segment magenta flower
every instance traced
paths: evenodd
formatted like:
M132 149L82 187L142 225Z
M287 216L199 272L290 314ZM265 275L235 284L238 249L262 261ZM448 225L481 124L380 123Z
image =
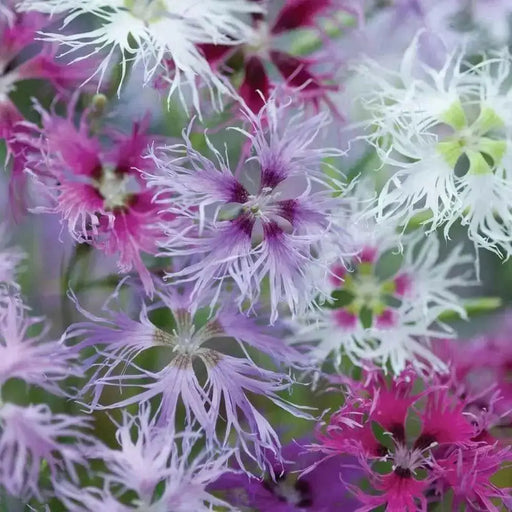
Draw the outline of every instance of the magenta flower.
M157 207L152 203L152 196L138 170L150 170L150 161L141 157L153 138L147 134L149 119L134 123L130 134L120 132L112 127L104 130L103 135L109 138L108 144L103 145L98 135L92 133L87 110L82 116L77 127L74 122L74 103L68 107L68 118L63 118L36 106L42 117L42 129L30 124L35 134L29 140L37 151L32 152L28 165L36 177L43 193L49 196L50 206L39 206L36 211L58 214L67 226L72 237L78 242L86 242L110 255L118 254L119 271L127 272L134 268L141 278L147 293L152 293L154 288L150 273L142 260L141 253L155 254L157 248L156 244L161 236L157 223L158 219L163 220L167 217L159 215Z
M493 421L497 423L503 422L508 423L512 409L512 381L510 370L512 366L511 323L510 312L497 318L494 326L485 333L466 340L439 340L435 346L435 350L438 355L450 363L451 374L448 383L461 395L463 394L468 402L474 404L477 408L492 411L495 417Z
M24 131L20 124L25 119L8 95L15 90L18 83L28 79L44 79L52 83L59 93L64 93L72 87L75 87L85 80L89 73L91 65L78 62L68 66L63 62L57 63L55 46L37 40L37 32L50 23L50 17L37 13L20 13L15 10L15 0L6 0L0 12L0 138L5 140L8 151L8 157L13 156L11 187L11 206L17 210L25 204L23 171L25 164L25 146L16 137ZM27 58L24 54L33 55Z
M273 89L279 82L289 88L303 100L312 103L317 109L320 101L324 101L335 110L326 93L339 89L334 82L334 70L325 72L326 65L329 70L334 67L331 55L330 67L327 59L318 52L310 56L296 55L289 51L283 49L283 40L298 30L314 28L320 32L320 37L325 40L327 36L321 27L320 18L325 19L342 9L362 19L362 7L355 2L335 0L285 0L280 11L266 16L259 14L253 15L253 33L248 42L240 45L202 45L201 50L213 68L229 74L233 74L233 62L236 67L241 60L242 66L239 89L239 94L251 110L256 114L263 107L265 102L271 95ZM272 3L268 1L270 12L274 11ZM274 67L278 73L277 78L272 71Z
M161 294L160 310L173 315L173 331L159 329L148 317L148 307L142 303L138 319L134 320L123 312L107 310L108 318L96 317L79 308L91 322L75 324L69 330L69 337L83 339L76 346L77 351L93 346L97 353L84 361L84 370L94 368L93 374L82 390L82 394L93 391L91 409L123 408L133 404L142 404L155 397L160 397L157 413L159 423L172 430L175 426L178 407L184 406L186 424L197 423L203 428L209 443L226 443L230 433L236 432L239 444L245 451L259 459L264 448L275 450L279 445L279 439L271 424L253 404L251 397L258 395L297 416L308 416L281 398L278 392L289 388L292 381L288 374L260 367L247 356L235 357L221 349L221 339L231 340L231 346L242 348L242 355L249 349L255 349L269 355L278 362L297 363L303 356L287 346L266 327L260 327L252 320L227 308L219 310L200 327L200 313L195 316L190 313L190 297L172 289L166 294ZM139 388L140 392L105 405L99 403L103 390L112 386ZM159 370L154 370L137 365L137 355L160 347Z
M323 432L319 432L320 444L313 447L327 455L348 454L357 456L361 467L368 477L374 492L367 493L353 486L352 490L362 504L357 512L368 512L383 504L389 512L426 510L430 501L438 501L447 492L452 490L458 503L466 502L474 510L496 498L506 501L508 491L495 487L490 479L499 469L501 464L511 460L510 449L502 447L487 431L484 437L478 415L486 412L473 410L464 399L458 397L436 377L432 382L424 382L421 390L419 377L409 368L389 383L382 372L373 371L365 374L361 383L345 379L349 394L343 407L330 418ZM413 416L420 428L413 437L408 431L408 427L413 424Z
M195 150L185 133L186 144L163 148L153 157L161 172L147 175L149 185L156 188L155 200L171 214L186 216L190 221L188 227L167 223L162 226L167 235L162 254L187 257L190 261L182 269L168 274L176 283L194 282L193 301L213 286L219 290L228 279L237 289L236 301L239 307L252 309L260 296L263 280L269 283L271 322L276 320L280 306L287 306L294 315L314 306L317 299L325 294L324 276L329 272L329 263L340 262L348 247L346 231L332 224L333 211L343 208L343 201L334 197L334 192L322 166L322 158L339 155L337 150L313 148L314 138L326 124L326 116L318 115L304 120L302 112L287 120L286 105L277 105L274 97L257 116L248 111L244 112L251 125L250 132L242 131L250 145L250 154L241 164L237 171L232 171L223 156L208 143L215 157L214 162Z
M361 476L359 472L342 467L350 460L346 457L333 457L322 461L321 454L308 452L304 442L292 442L282 448L282 461L274 460L268 477L261 479L239 471L226 472L209 487L213 490L224 491L227 502L243 510L247 508L258 510L258 512L329 512L333 510L352 510L355 504L354 500L341 480L341 474L345 480L355 481Z

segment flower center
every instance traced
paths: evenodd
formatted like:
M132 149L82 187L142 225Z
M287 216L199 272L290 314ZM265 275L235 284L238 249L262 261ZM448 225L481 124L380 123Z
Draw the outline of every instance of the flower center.
M166 12L165 3L161 0L125 0L124 5L135 17L147 23L151 23L156 21L164 16Z
M166 332L160 329L156 329L154 336L154 342L156 345L172 347L173 351L186 356L190 356L196 354L205 342L224 333L222 328L219 323L214 320L209 321L204 325L198 328L194 323L194 318L185 308L173 311L175 326L172 332Z
M415 449L411 449L406 446L399 444L397 447L393 457L393 471L399 476L403 478L410 478L423 464L424 457L423 456L421 450Z
M500 132L504 125L502 120L494 110L488 107L482 106L478 116L471 125L467 122L466 113L458 100L441 117L442 122L454 129L454 133L437 144L437 149L447 163L456 170L464 174L468 173L477 175L490 174L501 161L506 150L506 141L500 138Z
M276 198L272 193L272 189L269 187L264 187L259 194L255 195L250 195L245 203L244 202L243 209L248 212L252 215L257 218L265 218L269 214L273 212L272 204Z
M104 208L108 211L120 208L125 207L128 199L131 195L128 191L129 179L128 175L119 173L110 168L103 168L102 170L101 177L97 180L96 185L97 189L104 200Z
M246 46L246 53L249 55L256 55L265 58L270 50L271 36L270 28L268 24L264 21L260 20L256 25L252 33Z

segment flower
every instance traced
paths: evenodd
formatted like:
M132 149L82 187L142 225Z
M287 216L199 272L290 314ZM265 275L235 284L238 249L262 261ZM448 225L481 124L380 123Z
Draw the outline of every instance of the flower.
M25 260L25 255L18 247L7 247L9 241L8 228L6 223L0 223L0 238L2 242L0 249L0 283L2 283L13 286L17 286L16 281L18 267L21 261Z
M152 158L160 170L155 173L145 173L149 186L156 187L155 201L172 214L188 218L191 223L185 228L168 223L161 225L167 236L162 245L164 255L188 257L190 261L181 270L167 274L175 283L194 282L193 300L197 300L211 286L219 289L229 279L239 291L236 300L239 307L252 309L261 295L262 282L266 280L269 284L271 323L277 319L280 305L287 305L293 314L300 314L315 305L315 301L324 294L322 275L328 272L328 263L341 260L349 245L345 230L331 223L333 212L343 208L343 200L334 196L334 190L322 167L322 158L339 155L338 151L311 147L318 131L326 125L326 117L320 114L304 120L302 111L287 121L285 105L277 105L275 97L256 116L248 109L245 114L251 125L251 132L244 132L252 151L236 172L231 170L222 155L208 142L217 162L211 161L192 147L188 134L184 134L186 144L157 149ZM332 251L327 250L328 241Z
M61 394L59 383L74 373L76 356L73 351L68 349L62 345L61 341L53 341L47 340L49 326L44 318L28 316L26 307L19 298L9 294L5 294L0 297L0 386L12 378L19 378L30 384L35 385L55 394ZM39 333L29 336L28 332L37 326Z
M370 63L362 67L362 72L368 79L373 92L365 96L365 104L372 116L370 123L374 130L368 139L376 146L383 163L395 171L380 193L377 204L372 212L376 212L380 220L392 218L406 225L418 212L427 212L429 216L425 223L431 231L443 225L446 238L452 225L459 221L468 228L468 235L477 247L482 247L500 254L509 254L512 249L510 228L512 215L508 199L512 190L512 182L509 175L510 159L510 128L507 123L507 114L510 110L509 88L506 81L510 73L510 57L506 51L486 58L479 65L462 67L463 51L458 49L448 56L440 70L420 62L422 73L415 71L418 40L418 35L406 52L399 73L380 68L378 64ZM374 76L379 76L379 82L371 81Z
M431 380L422 382L410 367L389 382L381 371L365 372L361 381L345 380L348 396L344 406L329 419L318 434L319 444L312 447L328 456L348 454L357 456L361 468L367 475L374 492L367 493L353 486L349 486L362 504L356 511L368 512L379 506L385 505L388 512L426 510L429 497L442 500L445 493L453 490L457 503L466 502L470 508L478 509L482 505L490 504L492 498L507 500L507 492L494 486L490 479L499 469L501 463L510 461L510 448L501 447L491 435L486 439L482 438L479 423L473 413L466 409L467 403L453 394L448 386L441 384L442 376L434 376ZM419 427L413 437L408 431L415 419Z
M331 287L331 300L324 308L315 310L291 322L292 332L290 343L309 343L311 356L320 365L332 355L339 367L343 355L347 355L356 365L364 365L371 361L398 374L410 363L420 370L445 368L444 362L429 349L431 339L453 334L448 327L438 322L439 315L446 311L454 311L465 319L466 315L456 289L473 284L472 270L467 268L472 261L471 256L464 254L461 245L447 255L443 255L441 244L435 234L426 238L422 232L401 235L395 223L377 224L370 219L360 220L360 212L356 206L353 212L352 242L359 254L347 264L348 269L338 265L333 266L328 280ZM383 270L386 260L391 270ZM395 263L388 263L394 255Z
M84 444L93 442L91 436L82 430L88 426L87 418L53 413L46 404L32 405L24 407L9 403L0 405L0 483L11 495L23 497L32 496L41 497L39 486L39 477L43 462L49 468L52 483L65 471L71 479L77 480L75 465L87 465L82 448Z
M119 511L143 510L150 512L171 511L175 512L210 512L213 506L221 506L231 510L228 504L212 495L206 487L224 472L228 460L233 454L232 450L217 451L205 450L197 451L201 437L200 433L187 430L177 435L171 430L157 426L150 419L151 413L148 407L142 407L137 415L130 415L124 412L122 422L117 425L116 437L119 449L98 446L92 457L103 460L105 467L103 489L87 489L85 495L85 502L95 503L104 507L109 504L108 510ZM71 511L89 511L82 499L82 490L64 485L60 490L61 498ZM132 493L124 505L113 497L122 495L128 492Z
M15 214L19 214L21 209L25 208L24 186L25 178L23 171L25 163L24 146L16 137L23 129L20 124L25 118L10 98L10 94L15 91L19 83L28 79L46 79L62 94L85 79L90 69L88 64L78 62L68 66L55 60L55 48L50 44L37 41L37 31L49 24L49 17L39 13L21 13L14 9L15 0L8 0L3 3L0 13L0 41L0 138L4 140L7 146L7 159L12 158L12 165L10 189L10 206Z
M231 63L241 60L243 65L240 79L239 92L246 105L257 114L271 94L271 89L275 86L270 67L274 66L287 87L305 101L311 101L317 108L321 99L333 108L327 97L327 92L338 89L333 81L334 73L319 72L313 68L318 68L328 60L316 54L312 56L295 55L291 52L283 50L281 40L295 31L314 27L321 30L319 20L334 15L337 11L345 10L362 19L362 8L355 2L348 2L336 0L286 0L277 14L264 16L260 15L253 16L254 29L247 41L242 45L233 46L209 45L202 45L201 49L206 58L215 69L233 74ZM322 29L322 38L327 36ZM268 18L276 18L270 22Z
M510 369L512 362L512 354L510 342L510 332L511 322L509 311L497 317L493 325L483 333L468 339L437 340L434 345L434 351L439 357L448 362L451 372L447 378L447 382L459 396L464 396L466 401L481 413L487 411L492 427L506 426L510 420L510 415L512 411L512 382L510 374Z
M161 236L157 221L160 217L157 206L152 203L152 195L137 169L148 170L149 160L143 158L143 153L153 139L147 133L150 118L132 124L131 133L126 134L108 126L102 134L110 139L105 145L100 142L100 134L93 133L88 109L84 112L77 127L73 120L76 98L68 108L68 118L63 118L36 106L42 117L42 128L29 124L25 125L34 133L22 139L25 143L33 146L27 163L43 196L48 196L51 205L39 205L34 211L59 215L68 228L70 234L78 243L87 242L109 255L118 254L118 265L121 272L127 272L134 268L138 272L147 293L152 294L154 287L150 273L142 259L141 252L155 254L157 250L157 241Z
M74 349L81 350L93 347L97 353L84 361L84 370L95 369L90 379L81 391L82 396L92 389L91 409L123 408L132 404L142 404L154 397L161 397L156 413L160 424L171 430L177 427L177 408L184 406L186 426L197 422L203 429L210 445L227 443L231 432L236 432L238 444L250 455L260 461L264 447L274 451L279 447L279 439L271 424L253 404L251 397L258 395L296 416L309 417L306 413L280 397L277 392L290 388L292 379L285 373L260 367L250 358L247 351L253 349L269 355L277 362L300 364L301 354L288 347L266 327L262 328L252 320L225 307L216 311L206 322L201 320L201 311L194 315L190 313L190 297L171 289L159 295L162 302L150 308L172 316L172 329L163 330L150 321L148 307L143 302L137 321L122 312L107 310L109 318L95 317L78 306L80 310L91 321L71 325L68 337L81 339ZM139 388L140 392L107 405L99 404L103 389L112 386ZM137 355L160 348L158 370L144 367L137 363ZM234 341L242 350L242 357L230 355L220 347L220 339Z
M84 3L79 0L23 0L18 7L22 10L64 15L64 27L68 27L76 19L80 20L89 14L97 17L100 24L98 28L67 34L61 31L54 33L44 32L45 40L59 43L67 49L66 54L84 50L89 53L81 54L74 61L86 59L106 49L106 55L94 74L98 74L101 82L116 51L120 50L122 70L121 85L124 79L128 62L142 63L145 71L144 84L151 81L157 73L168 74L167 79L170 83L169 98L176 90L185 105L184 84L191 88L195 108L199 111L199 98L196 81L200 78L210 89L215 88L223 92L229 92L227 88L212 71L196 45L203 43L234 45L246 40L252 31L242 17L255 12L261 12L261 7L255 2L247 0L206 0L195 4L182 0L117 0L108 2L100 0Z
M303 441L286 444L282 450L282 458L284 462L275 460L268 476L262 479L237 471L225 472L209 488L216 491L224 491L227 501L243 510L245 507L263 512L328 512L336 508L352 511L354 503L339 475L356 482L360 474L354 471L350 472L342 466L350 460L345 457L334 457L322 461L323 455L307 451L307 442Z

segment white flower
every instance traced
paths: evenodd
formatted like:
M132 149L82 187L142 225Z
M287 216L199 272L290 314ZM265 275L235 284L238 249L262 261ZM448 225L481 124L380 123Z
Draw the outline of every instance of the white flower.
M46 40L57 42L68 48L67 54L84 49L89 52L78 56L76 60L82 60L107 49L107 54L100 63L96 72L102 81L116 50L120 50L122 55L122 83L125 76L128 62L142 63L145 71L144 82L148 83L157 75L170 83L169 98L176 90L185 104L183 85L190 87L194 106L199 111L199 99L196 80L204 82L211 91L228 92L228 88L215 74L199 48L200 44L236 45L247 40L253 31L243 18L252 12L259 12L261 8L258 3L247 0L46 0L23 0L18 7L22 10L32 10L44 13L66 15L63 28L68 27L72 21L86 14L92 14L100 20L100 26L89 31L67 34L63 31L43 34Z
M359 248L359 253L350 266L351 272L340 266L332 268L331 283L333 301L323 309L313 311L291 323L293 331L292 343L311 343L310 356L319 366L332 355L339 367L345 354L357 366L370 362L381 365L398 374L410 363L420 370L431 368L442 370L446 367L429 349L431 338L452 336L452 330L438 322L439 315L448 311L454 311L464 318L466 314L456 290L461 287L474 284L472 278L472 256L463 253L460 245L447 254L441 252L441 243L435 235L425 237L423 232L401 235L396 225L390 222L381 225L364 218L355 225L353 241ZM356 217L360 214L354 211Z
M458 221L468 227L468 235L477 247L483 247L500 254L503 249L509 256L512 252L512 178L511 174L512 154L512 125L508 122L512 113L512 97L508 80L510 76L510 56L507 51L494 55L473 66L462 62L462 49L448 56L442 69L431 68L417 59L418 36L405 54L399 73L383 70L375 63L366 64L361 69L372 91L364 99L365 105L372 115L370 142L375 145L384 165L396 171L381 190L376 207L370 212L377 214L378 220L390 219L406 225L418 212L427 212L429 217L425 224L432 230L444 225L447 238L451 226Z

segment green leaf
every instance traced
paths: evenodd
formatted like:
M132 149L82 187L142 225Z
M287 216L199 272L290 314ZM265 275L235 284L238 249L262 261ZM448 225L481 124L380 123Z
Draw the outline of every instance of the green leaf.
M464 299L463 306L468 316L471 316L488 313L500 308L502 305L502 299L499 297L482 297L478 298ZM458 319L459 317L458 313L454 311L445 311L439 316L439 320L446 321Z

